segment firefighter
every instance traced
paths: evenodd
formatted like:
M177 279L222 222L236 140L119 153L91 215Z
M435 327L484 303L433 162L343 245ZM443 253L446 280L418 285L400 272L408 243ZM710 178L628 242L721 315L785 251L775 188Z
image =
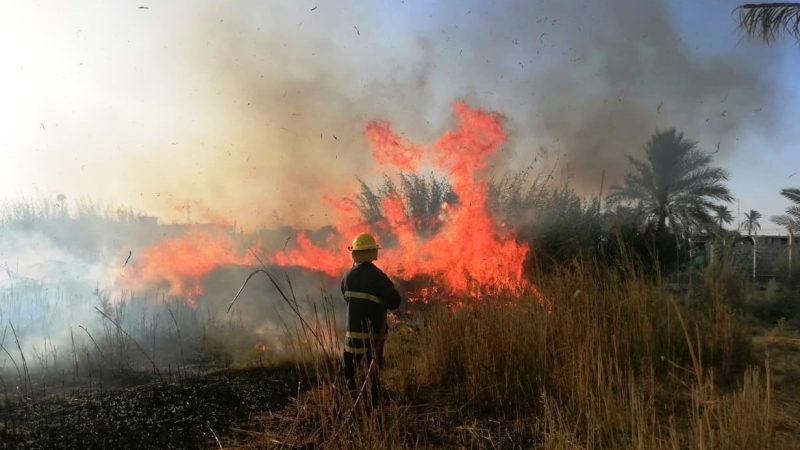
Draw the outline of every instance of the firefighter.
M382 363L383 346L388 332L386 320L387 309L395 310L401 304L401 297L389 277L372 263L378 258L379 245L369 233L361 233L355 237L348 248L351 252L353 267L343 276L341 290L347 303L346 330L343 357L343 369L348 388L352 390L356 388L355 378L356 366L363 362L368 371L373 401L377 400L378 390L378 371Z

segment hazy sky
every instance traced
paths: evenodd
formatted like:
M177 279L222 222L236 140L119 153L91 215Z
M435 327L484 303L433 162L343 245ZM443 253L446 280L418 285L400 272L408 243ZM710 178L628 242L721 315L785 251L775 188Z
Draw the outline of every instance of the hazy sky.
M346 195L358 174L372 180L378 176L361 133L369 119L386 118L412 140L430 141L452 123L451 104L457 98L504 113L510 138L493 170L500 172L533 165L540 171L555 170L587 193L597 192L604 169L610 185L627 170L624 154L638 154L645 139L657 129L675 126L710 151L731 174L731 186L743 212L755 207L767 216L781 213L787 204L777 193L783 187L800 186L799 128L795 124L800 102L800 45L788 39L771 47L742 38L731 12L738 1L437 1L336 2L310 1L31 1L3 1L0 32L0 199L65 195L70 199L86 197L175 219L185 217L174 208L187 202L201 202L209 211L252 226L285 223L315 227L325 221L321 195Z

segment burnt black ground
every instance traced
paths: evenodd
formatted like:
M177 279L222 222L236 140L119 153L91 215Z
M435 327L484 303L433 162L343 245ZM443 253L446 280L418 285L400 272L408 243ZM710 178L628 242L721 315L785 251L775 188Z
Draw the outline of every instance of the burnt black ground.
M245 418L252 413L278 409L288 401L290 395L297 393L298 379L294 365L275 367L220 371L190 378L174 383L153 382L130 388L107 390L88 389L64 394L57 394L32 402L0 398L0 449L113 449L134 448L141 449L204 448L216 445L214 435L221 437L234 420Z

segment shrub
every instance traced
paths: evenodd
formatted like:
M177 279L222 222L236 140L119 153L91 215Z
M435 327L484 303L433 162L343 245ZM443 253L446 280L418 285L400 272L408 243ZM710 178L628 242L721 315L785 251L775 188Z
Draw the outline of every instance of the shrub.
M747 293L744 302L739 303L743 308L745 313L765 323L772 324L776 324L780 319L785 319L790 323L800 326L800 305L797 300L797 293L794 289L790 288L775 280L770 280L764 285L753 284L748 287Z

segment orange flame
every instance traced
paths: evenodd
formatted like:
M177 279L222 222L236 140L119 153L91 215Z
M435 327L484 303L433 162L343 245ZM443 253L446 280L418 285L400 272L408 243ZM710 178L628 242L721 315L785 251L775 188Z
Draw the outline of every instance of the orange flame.
M167 283L170 295L184 297L189 305L195 305L197 298L204 293L200 282L217 267L227 264L247 264L246 256L239 256L236 244L229 234L220 228L213 230L203 230L194 228L177 237L163 239L143 251L134 261L129 270L118 282L124 287L133 289Z
M455 129L445 132L432 146L419 146L396 134L385 120L373 122L366 127L365 135L373 148L373 156L382 167L393 166L402 170L414 170L426 155L432 164L447 175L458 198L457 205L445 205L440 230L431 237L421 237L406 217L404 201L396 197L387 198L381 203L385 220L380 230L388 230L397 240L397 245L382 251L379 264L391 275L403 279L411 279L419 275L431 275L441 280L442 285L448 295L475 297L483 293L511 292L518 293L532 288L523 275L523 262L529 250L526 244L516 241L513 230L502 229L495 224L487 209L488 187L484 172L487 158L497 152L506 138L499 114L471 108L464 102L455 102L453 110L460 122ZM270 256L269 261L279 265L295 265L321 271L333 276L339 275L352 264L345 251L348 239L369 226L360 219L352 201L342 200L337 203L338 220L335 225L338 237L332 234L323 247L314 246L302 233L297 235L297 246Z
M415 172L418 167L419 162L423 155L423 150L400 136L392 132L390 122L379 120L368 124L364 133L367 140L371 143L373 156L379 165L393 165L403 170Z
M498 113L475 109L462 102L455 102L453 110L459 124L429 145L416 144L394 132L388 121L374 121L367 125L364 134L372 148L372 154L381 169L417 170L425 161L447 176L458 199L456 203L443 205L437 233L421 235L407 217L403 200L398 197L385 198L382 203L383 221L372 228L366 223L352 199L324 198L334 211L336 232L329 235L323 246L316 246L305 233L298 233L294 245L266 257L268 263L284 266L300 266L337 277L350 267L351 261L346 249L350 239L366 229L379 234L390 233L397 243L381 251L379 264L389 275L408 281L420 275L430 276L438 282L410 295L423 301L445 297L477 297L483 294L533 292L542 302L542 297L523 275L523 263L529 250L526 244L517 241L513 230L497 225L487 210L488 188L485 172L487 159L499 150L506 137ZM194 229L179 237L162 239L138 256L138 261L121 281L124 286L133 288L168 283L170 294L185 297L191 305L203 293L201 280L222 264L250 264L246 254L241 256L231 235L220 227L215 231Z

